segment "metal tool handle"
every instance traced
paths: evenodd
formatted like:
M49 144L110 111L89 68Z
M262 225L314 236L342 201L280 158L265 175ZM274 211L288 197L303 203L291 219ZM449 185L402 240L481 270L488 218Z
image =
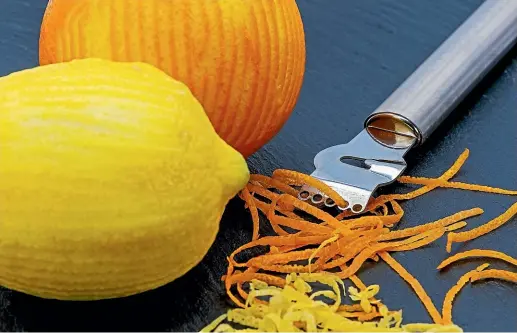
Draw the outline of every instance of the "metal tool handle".
M436 128L472 89L515 44L517 40L517 0L486 0L402 85L366 119L365 128L371 128L370 134L375 138L381 130L413 137L413 140L401 140L397 146L393 141L386 143L393 148L407 148L408 144L422 144Z

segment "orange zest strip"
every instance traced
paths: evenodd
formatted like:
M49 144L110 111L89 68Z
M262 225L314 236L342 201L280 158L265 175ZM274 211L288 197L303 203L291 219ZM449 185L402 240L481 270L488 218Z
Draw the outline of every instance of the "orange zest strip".
M449 169L434 181L435 183L432 185L426 185L414 191L408 193L402 194L382 195L378 197L374 200L368 205L367 210L371 210L376 208L385 203L394 200L409 200L417 197L427 193L438 187L439 187L440 182L447 181L454 177L461 168L468 158L469 154L469 150L465 148L464 152L463 152Z
M328 213L319 209L318 208L307 203L299 200L298 199L288 195L283 194L278 199L279 203L281 202L285 203L290 204L299 209L302 210L320 220L326 223L330 226L334 228L339 228L343 224L334 217Z
M270 209L272 209L271 204L269 204L259 200L255 200L255 203L258 209L266 216ZM277 207L277 211L282 214L286 216L292 218L297 219L300 217L291 211L288 211L284 209Z
M324 265L323 269L327 269L340 266L340 265L345 263L351 259L362 250L376 239L383 231L383 229L375 229L373 230L369 230L358 236L350 238L341 238L340 240L321 251L320 255L315 265ZM337 259L327 264L326 262L340 253L345 256L343 258Z
M289 233L280 226L278 222L278 219L276 219L276 213L275 213L278 208L278 202L280 199L280 195L277 195L272 201L268 211L267 210L266 215L270 224L277 235L289 235Z
M259 280L265 282L269 285L271 285L279 287L283 287L285 284L285 279L281 277L263 273L257 273L253 270L249 271L234 274L226 279L229 283L234 284L247 282L253 280Z
M298 193L297 190L286 184L276 179L268 177L263 175L257 174L254 174L250 175L250 181L254 181L260 183L263 187L270 188L274 188L279 190L287 194L297 197Z
M249 191L248 186L246 186L242 191L243 198L246 203L247 204L251 214L252 218L253 227L252 240L257 240L259 237L259 217L257 208L255 204L255 201L251 195Z
M437 268L438 270L442 269L451 264L460 260L475 257L479 257L499 259L506 262L511 264L517 266L517 259L516 259L501 252L492 250L475 249L455 254L441 262Z
M341 311L343 312L336 312L343 317L348 318L355 318L359 321L361 322L365 321L369 321L382 316L379 312L375 311L373 311L369 313L361 312L347 312Z
M421 301L424 305L431 317L433 321L437 324L441 324L442 320L441 315L424 289L417 279L412 276L406 269L387 252L380 252L379 255L385 262L411 286Z
M233 267L230 261L227 274L225 278L225 286L226 292L230 299L239 307L246 308L245 304L231 291L231 287L235 284L237 285L237 290L240 296L246 299L248 295L242 288L242 284L250 281L254 279L262 281L274 286L283 287L285 284L285 280L281 278L267 274L261 273L256 273L256 269L248 269L247 271L233 274Z
M285 264L294 261L307 259L314 253L314 249L306 249L306 250L294 252L269 254L264 255L255 257L249 260L247 263L248 266L258 267L263 267L268 265Z
M391 215L373 216L363 216L356 219L350 220L341 220L344 225L353 229L364 227L369 227L376 226L380 222L385 226L392 225L398 223L402 219L403 215L402 209L400 212L394 212L396 213Z
M378 214L380 216L387 216L389 212L388 208L386 204L384 204L380 206L376 212L376 216Z
M460 291L469 281L474 282L483 279L495 278L512 282L517 283L517 273L513 273L508 271L500 270L484 270L490 265L486 263L480 266L476 269L468 272L462 276L460 278L456 284L449 290L445 297L442 311L445 325L452 324L452 315L453 303L456 296Z
M357 288L362 291L363 290L367 288L367 286L361 281L357 275L351 275L350 278L351 281L355 284ZM344 269L346 269L346 267L341 268Z
M410 251L427 245L435 241L444 235L445 231L445 228L441 227L443 228L439 228L428 231L426 237L422 239L406 244L397 246L390 249L388 250L391 251Z
M284 226L300 231L305 231L309 232L314 235L330 235L334 230L326 226L306 221L299 219L295 219L288 217L286 217L275 215L272 208L268 214L268 218L270 221L274 221L275 224Z
M243 283L237 283L237 290L242 299L246 300L249 295L242 287L243 285Z
M241 302L238 297L233 294L231 290L232 284L230 280L233 274L234 270L234 266L233 266L231 261L228 259L229 265L228 263L227 273L225 277L224 278L226 293L231 300L232 300L237 306L245 308L245 304Z
M276 247L274 254L275 253L288 253L292 251L297 250L303 247L305 247L305 245L297 245L295 246L284 246Z
M244 286L254 280L260 280L271 286L283 287L287 281L276 274L325 272L333 268L341 269L336 273L327 272L343 279L348 278L361 290L367 288L356 274L367 260L383 260L409 284L425 307L436 324L452 324L452 305L455 297L468 281L496 278L517 282L517 273L499 270L480 271L489 265L482 265L475 271L465 274L446 295L441 314L437 309L419 281L391 256L388 252L408 251L423 247L448 233L448 252L452 243L478 237L495 229L509 220L517 211L517 203L502 215L482 226L466 232L454 232L468 224L463 220L484 213L480 208L465 210L430 223L391 232L391 227L402 220L405 212L396 200L408 200L424 194L438 187L453 188L511 195L517 192L485 186L450 181L466 161L470 152L466 149L446 172L436 179L420 177L401 177L401 183L423 185L417 190L403 194L383 195L372 200L363 214L355 215L346 211L336 216L297 198L297 186L307 184L326 194L339 204L341 197L325 184L307 175L288 170L276 170L272 177L252 175L248 184L239 195L244 200L253 220L253 240L233 252L228 259L229 263L227 274L223 279L227 293L234 303L242 307L249 296ZM352 306L340 306L338 310L341 316L359 321L367 321L386 316L386 307L372 297L372 312L366 313L359 304ZM517 265L517 260L500 252L485 250L472 250L452 256L441 263L439 269L459 260L471 257L487 257L496 258ZM277 235L264 237L259 234L259 211L263 213ZM248 258L251 253L241 253L246 259L244 263L234 261L237 254L255 247L269 247L269 252ZM305 328L302 323L293 323L301 328Z
M247 186L249 190L253 196L255 193L271 201L272 202L278 199L281 195L273 192L261 186L256 185L249 182ZM282 206L281 204L279 211L287 216L293 216L295 217L298 216L291 211L295 208L290 205L283 204ZM287 195L289 194L285 194L283 195ZM261 200L256 200L259 201Z
M324 235L310 236L301 236L297 234L290 234L292 235L280 236L269 236L263 237L255 241L250 242L245 244L238 248L230 255L229 260L235 267L244 267L246 264L240 264L236 263L234 259L237 254L247 249L259 246L289 246L310 245L319 244L328 238Z
M457 230L465 227L466 225L467 227L467 222L463 221L461 221L450 225L446 227L445 228L445 232L449 232Z
M458 189L474 191L489 193L497 194L510 195L517 195L517 190L509 190L493 187L482 185L459 182L440 181L438 187ZM397 180L401 183L408 184L424 185L428 185L432 186L436 183L436 179L431 178L421 177L402 176Z
M490 269L492 270L487 270L473 273L470 280L472 282L474 282L485 279L497 279L515 283L517 283L517 273L504 270Z
M395 214L394 216L396 219L392 221L393 223L391 224L394 224L400 222L400 221L404 215L404 211L400 205L397 201L392 200L390 202Z
M337 235L335 235L321 243L317 249L313 251L313 252L309 258L308 261L309 274L312 270L312 262L318 253L319 252L321 252L323 248L327 247L326 246L335 242L339 239L339 235L335 234Z
M255 193L273 202L278 199L279 195L268 190L260 186L248 183L247 188L250 192L257 208L266 216L271 208L271 204L260 200L254 197ZM292 209L287 209L291 207L282 207L277 209L280 213L286 216L293 218L299 218L296 214L292 212ZM281 234L287 235L288 233L278 226L274 225L275 222L269 221L277 234ZM243 198L243 191L241 191L240 197Z
M242 287L243 287L243 283L241 282L239 282L235 285L237 285L237 290L239 294L242 298L242 299L246 300L249 294L245 291L244 291ZM252 268L249 268L245 271L248 272L256 272L256 270Z
M474 270L468 272L461 276L457 282L447 293L444 299L442 310L443 324L448 325L452 324L452 317L453 303L457 295L461 290L468 282L473 274L483 270L490 265L488 264L483 264L478 267Z
M253 280L259 280L273 286L282 287L285 285L285 279L275 276L267 274L261 273L257 273L255 269L251 268L244 271L246 272L233 273L233 269L228 271L225 280L225 285L227 294L234 303L238 306L244 308L245 304L240 300L231 292L231 288L233 285L237 285L237 290L239 294L245 301L249 294L243 290L242 285L243 283L252 281Z
M348 278L352 275L356 274L359 269L360 269L364 262L372 257L380 251L382 251L390 245L385 243L383 244L377 244L366 248L357 255L353 260L349 267L343 271L336 274L341 278Z
M438 229L433 229L422 232L405 239L389 242L381 242L380 244L386 245L384 249L392 251L400 247L410 245L416 243L422 244L422 246L426 245L430 242L422 242L423 240L427 240L429 237L433 238L437 231L442 231L442 235L444 228L442 227Z
M345 263L351 259L351 253L358 254L368 243L362 243L356 240L347 245L342 242L346 240L342 238L338 242L334 243L320 251L318 260L316 260L315 264L318 268L327 269L340 266L341 264ZM346 254L345 258L335 259L329 263L328 261L333 258L336 258L339 253Z
M273 179L276 179L290 183L294 185L300 185L305 184L311 186L315 188L329 197L339 206L345 207L347 206L343 198L334 190L330 187L324 183L308 175L301 173L295 171L289 170L278 169L273 172Z
M395 194L381 195L374 199L369 202L365 210L367 211L371 211L391 201L395 202L395 200L410 200L425 194L433 190L438 187L441 182L447 181L456 175L468 158L470 153L469 149L465 149L451 167L446 171L439 177L434 180L434 185L426 185L414 191L403 194ZM336 217L338 220L351 215L351 213L347 212L343 212Z
M404 215L404 211L397 201L393 200L384 200L386 201L377 205L375 199L372 204L370 203L366 210L366 213L373 212L375 216L363 216L358 219L354 219L353 222L354 226L357 225L361 225L362 220L366 221L370 221L370 225L376 218L382 220L384 225L389 226L393 225L397 223L401 220ZM349 211L344 211L337 215L336 219L346 222L348 221L342 220L353 215L354 214ZM380 207L386 207L382 215L375 214L375 209ZM388 202L393 206L394 214L388 215L389 212L386 203Z
M341 258L335 259L323 265L322 269L326 270L341 266L345 264L352 259L358 255L362 251L371 244L371 243L360 238L358 238L339 251L342 256ZM363 262L369 258L369 257L374 255L376 250L370 254L365 256ZM352 273L345 277L354 274Z
M446 217L433 222L413 227L391 232L387 234L380 237L380 240L389 240L407 237L412 236L431 229L439 227L445 227L465 219L482 214L484 211L480 208L472 208L474 209L465 210Z
M343 312L362 312L363 310L360 304L354 304L350 305L340 305L338 309L338 311Z
M342 224L342 227L336 229L355 229L367 227L373 227L379 224L379 223L384 224L383 221L383 216L364 216L351 220L340 220Z
M267 214L270 208L270 204L263 202L259 200L254 200L254 202L258 210L259 209L263 214Z
M263 267L272 265L285 264L293 261L306 260L310 258L314 255L314 249L306 249L299 251L295 252L281 253L270 253L263 255L255 257L249 260L246 265L256 267ZM339 248L340 244L334 243L321 249L317 254L322 258L328 258L332 257ZM318 267L322 264L321 263L314 264ZM325 240L319 243L321 244L327 240Z
M271 200L271 201L279 196L279 194L272 192L269 190L261 186L251 183L247 183L247 187L251 193L255 193L267 199Z
M278 196L280 197L275 198L271 204L270 209L266 214L268 218L272 225L283 225L299 231L307 231L313 234L329 235L333 230L332 228L317 223L313 223L308 221L303 220L300 218L285 217L274 214L277 209L277 203L282 202L283 196Z
M350 243L347 247L342 250L343 257L332 261L324 265L322 269L328 269L340 266L346 264L349 260L354 259L350 267L345 271L343 271L338 275L342 278L347 278L359 270L361 266L366 260L374 257L378 252L396 249L397 247L409 245L427 238L433 231L428 231L400 241L380 243L374 243L373 240L369 241L365 241L360 238L355 241ZM418 244L422 247L421 243Z
M261 265L260 268L262 270L277 273L283 273L281 274L290 273L308 273L310 272L309 267L308 265L296 265L276 264L274 265ZM313 268L313 273L315 270L313 266Z
M452 243L457 242L464 242L469 241L484 235L500 227L511 219L517 212L517 203L515 203L505 212L499 216L485 224L471 230L457 233L453 232L449 233L447 239L447 246L446 248L447 252L451 252Z

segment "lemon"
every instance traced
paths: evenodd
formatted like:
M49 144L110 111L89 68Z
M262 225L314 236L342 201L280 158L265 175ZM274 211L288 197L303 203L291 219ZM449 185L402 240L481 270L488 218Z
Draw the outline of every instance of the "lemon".
M84 59L25 70L0 78L0 285L39 297L72 300L88 300L128 296L167 284L187 272L203 258L214 241L225 206L247 183L250 174L243 156L224 142L216 133L202 107L187 87L151 65L140 63L119 63L96 59Z

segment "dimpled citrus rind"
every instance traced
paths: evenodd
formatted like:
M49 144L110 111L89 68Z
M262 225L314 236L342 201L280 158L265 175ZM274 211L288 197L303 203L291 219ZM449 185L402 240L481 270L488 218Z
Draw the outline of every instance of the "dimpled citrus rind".
M213 243L225 205L247 182L249 174L244 158L217 135L203 109L185 85L150 65L139 63L118 63L97 59L84 59L25 70L0 78L0 220L0 285L39 297L73 300L90 300L125 296L156 288L172 281L186 273L200 261Z

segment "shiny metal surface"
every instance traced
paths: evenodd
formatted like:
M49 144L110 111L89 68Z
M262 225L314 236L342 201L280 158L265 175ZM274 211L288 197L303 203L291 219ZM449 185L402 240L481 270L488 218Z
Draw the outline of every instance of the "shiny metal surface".
M517 42L517 0L487 0L448 38L441 45L423 64L366 119L365 127L374 122L380 116L397 115L396 123L402 118L416 130L415 135L419 144L425 141L436 128L507 52Z
M343 210L349 209L355 213L363 212L374 191L380 186L390 184L406 169L407 165L403 157L412 146L408 146L404 149L390 149L380 144L372 138L365 128L353 139L349 143L330 147L319 152L315 157L314 162L316 169L311 175L327 184L343 197L348 204L346 207L337 207ZM298 196L300 200L308 201L316 205L320 205L328 199L324 194L309 186L303 186ZM349 164L343 161L348 158L357 160L361 166ZM336 204L326 204L327 207L332 207ZM324 200L319 200L321 196Z
M400 149L406 148L415 144L418 138L417 137L418 129L404 118L396 114L390 113L379 113L367 124L366 129L375 141L389 148Z
M390 184L403 173L407 166L403 156L413 147L424 142L435 129L494 66L517 42L517 0L487 0L457 29L440 46L399 88L365 120L365 129L347 144L333 146L319 152L314 159L315 170L311 175L327 184L346 200L346 207L337 207L343 210L349 209L355 213L363 212L374 191L380 186ZM316 189L309 186L303 186L298 197L315 205L332 207L336 204Z

